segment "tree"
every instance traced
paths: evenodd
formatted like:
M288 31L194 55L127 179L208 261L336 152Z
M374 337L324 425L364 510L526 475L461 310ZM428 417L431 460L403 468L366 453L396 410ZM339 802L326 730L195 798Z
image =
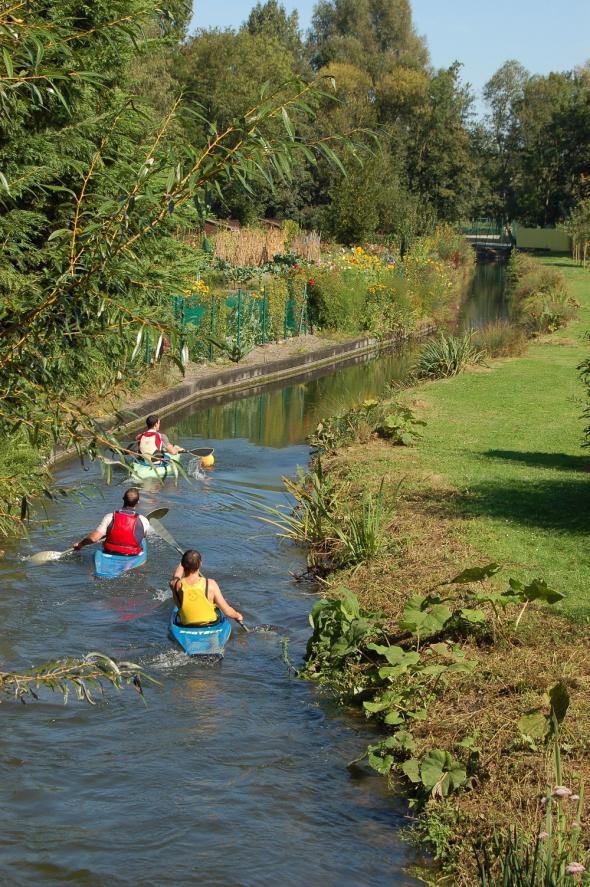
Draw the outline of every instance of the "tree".
M529 76L525 68L516 60L506 62L490 79L484 87L484 98L489 107L488 124L494 144L493 158L489 164L489 174L492 181L492 188L498 198L497 210L501 215L503 221L509 221L512 216L513 197L518 167L517 160L519 147L518 112L524 97L524 89Z
M411 190L420 195L431 205L438 219L455 222L469 216L477 187L477 181L467 125L472 101L469 90L461 85L459 78L460 65L456 63L449 68L438 71L430 78L428 104L419 109L413 121L413 131L408 132L408 177Z
M148 329L175 337L170 297L192 286L195 257L177 233L198 218L207 188L220 194L236 180L246 189L256 180L287 179L299 154L310 164L318 156L333 160L329 140L311 144L298 136L297 126L322 96L318 85L294 79L219 126L203 118L202 110L176 99L164 118L155 120L126 89L128 65L135 56L144 28L161 19L161 7L152 0L120 0L90 6L82 0L38 0L18 15L11 9L0 12L0 43L5 70L0 71L0 197L3 207L0 232L5 248L0 276L0 434L9 448L18 434L26 434L33 447L76 446L81 455L96 457L102 444L118 446L115 436L104 432L88 412L88 404L124 388L139 373L139 348ZM27 514L27 482L22 480L17 501L9 478L0 479L0 528ZM191 143L179 139L177 123L186 115L200 118L200 139Z
M310 35L310 46L315 66L319 68L335 61L352 63L365 68L374 76L379 76L397 64L407 64L422 66L428 61L428 55L424 42L413 30L410 0L319 0L314 10Z
M303 47L299 25L299 18L297 10L287 15L285 7L276 0L267 0L263 3L259 1L252 9L243 27L252 36L262 35L276 40L289 50L296 59L301 56Z
M485 96L490 109L484 131L480 126L473 142L481 173L485 180L484 189L489 195L487 210L503 220L515 220L531 225L554 225L564 220L577 201L586 197L586 182L590 173L590 84L587 69L581 68L573 72L553 73L546 76L530 76L518 62L512 61L501 67L486 85Z

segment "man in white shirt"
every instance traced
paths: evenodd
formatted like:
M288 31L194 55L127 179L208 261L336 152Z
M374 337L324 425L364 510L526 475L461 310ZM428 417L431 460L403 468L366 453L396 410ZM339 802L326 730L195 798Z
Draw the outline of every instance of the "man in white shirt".
M172 444L166 434L160 431L160 418L156 415L149 415L146 420L146 430L137 435L138 450L141 455L146 456L150 459L162 459L166 460L167 455L176 455L185 450L181 447Z
M74 550L79 551L83 546L100 541L105 536L104 551L125 556L133 556L141 553L143 540L150 527L148 519L144 516L137 513L136 508L139 502L139 490L133 487L126 490L123 499L123 509L105 515L96 529L88 534L73 546Z

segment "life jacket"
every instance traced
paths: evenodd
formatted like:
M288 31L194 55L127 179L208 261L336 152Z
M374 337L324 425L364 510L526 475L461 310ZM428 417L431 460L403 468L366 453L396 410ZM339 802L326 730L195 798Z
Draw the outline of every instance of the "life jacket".
M144 455L152 455L156 452L162 450L163 444L162 438L159 432L151 430L147 430L137 436L139 448L139 452Z
M208 581L205 577L201 577L197 582L189 584L185 580L181 580L182 598L182 605L179 612L179 620L182 625L201 624L210 624L217 621L218 615L215 606L207 599Z
M108 553L133 556L142 553L142 542L145 535L144 527L139 515L131 510L114 511L113 519L109 525L103 546L103 550Z

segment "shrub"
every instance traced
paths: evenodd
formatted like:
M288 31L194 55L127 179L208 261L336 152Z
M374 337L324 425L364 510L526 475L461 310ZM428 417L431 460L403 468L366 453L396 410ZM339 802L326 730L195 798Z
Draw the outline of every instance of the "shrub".
M521 326L531 335L550 332L564 326L574 317L579 306L577 302L569 296L566 280L563 274L555 269L545 267L531 257L514 251L508 266L507 289L511 318L513 322Z
M363 329L377 336L399 331L405 334L412 332L416 327L419 313L412 304L407 284L402 277L394 272L383 271L378 275L378 279L367 287L366 308L363 315L362 324Z
M471 268L475 265L476 259L475 251L463 234L449 224L439 224L433 234L426 238L431 256L435 256L457 268L462 267Z
M337 329L347 332L356 332L361 329L367 292L367 279L361 272L351 271L341 272L337 270L321 270L314 274L314 285L310 287L310 312L313 324L326 329Z
M498 357L518 356L523 354L527 345L527 338L524 330L505 320L499 320L488 324L472 334L472 341L475 347L491 358Z
M435 339L429 342L419 354L414 367L414 373L418 378L427 379L445 378L455 376L464 370L468 365L478 364L482 362L484 355L472 341L472 334L468 333L461 337L454 336L443 332Z

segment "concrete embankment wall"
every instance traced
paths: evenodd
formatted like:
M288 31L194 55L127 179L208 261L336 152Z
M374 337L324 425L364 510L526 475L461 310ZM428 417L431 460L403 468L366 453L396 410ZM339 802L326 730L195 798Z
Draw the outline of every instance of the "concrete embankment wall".
M396 335L381 341L369 336L358 337L344 342L332 343L304 354L297 354L260 363L221 369L215 374L207 373L202 379L196 378L183 382L133 405L133 414L127 413L129 420L126 427L131 430L136 426L143 425L145 415L152 413L164 415L177 411L190 404L240 392L248 393L262 385L307 376L309 372L337 365L342 362L375 354L381 349L393 348L407 341L407 337ZM420 329L419 338L434 332L433 325ZM125 418L126 412L122 409L121 413Z

